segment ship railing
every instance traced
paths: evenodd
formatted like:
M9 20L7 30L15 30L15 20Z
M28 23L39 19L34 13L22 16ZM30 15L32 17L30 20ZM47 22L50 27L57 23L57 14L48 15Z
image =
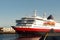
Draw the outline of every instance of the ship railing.
M23 28L31 28L31 26L18 26L16 27Z

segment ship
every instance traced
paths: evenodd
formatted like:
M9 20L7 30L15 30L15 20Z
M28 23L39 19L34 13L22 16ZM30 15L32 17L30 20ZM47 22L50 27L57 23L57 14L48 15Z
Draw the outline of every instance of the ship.
M25 35L24 34L26 35L29 34L35 35L33 34L37 35L35 34L39 34L42 35L40 34L44 35L43 34L51 32L51 33L55 32L53 33L59 33L60 31L60 23L55 21L53 16L51 15L50 15L47 17L41 17L36 15L36 11L34 14L34 16L30 16L22 17L20 20L16 20L16 26L11 26L17 33Z

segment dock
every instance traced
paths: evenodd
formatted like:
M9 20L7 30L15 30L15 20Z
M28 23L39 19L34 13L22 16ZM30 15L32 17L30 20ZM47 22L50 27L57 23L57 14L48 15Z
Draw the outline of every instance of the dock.
M14 29L10 27L10 28L1 27L0 30L0 34L15 34L16 33Z

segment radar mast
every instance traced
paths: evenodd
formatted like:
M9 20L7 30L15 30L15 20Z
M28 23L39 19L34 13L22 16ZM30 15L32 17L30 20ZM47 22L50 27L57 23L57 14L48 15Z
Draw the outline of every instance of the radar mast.
M43 18L46 18L46 12L43 13Z
M36 17L37 10L35 10L34 13L34 17Z

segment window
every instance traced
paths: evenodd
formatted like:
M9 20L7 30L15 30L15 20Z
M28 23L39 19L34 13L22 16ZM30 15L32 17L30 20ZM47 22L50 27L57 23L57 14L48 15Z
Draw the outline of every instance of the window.
M27 20L27 23L33 23L35 21L33 20Z

